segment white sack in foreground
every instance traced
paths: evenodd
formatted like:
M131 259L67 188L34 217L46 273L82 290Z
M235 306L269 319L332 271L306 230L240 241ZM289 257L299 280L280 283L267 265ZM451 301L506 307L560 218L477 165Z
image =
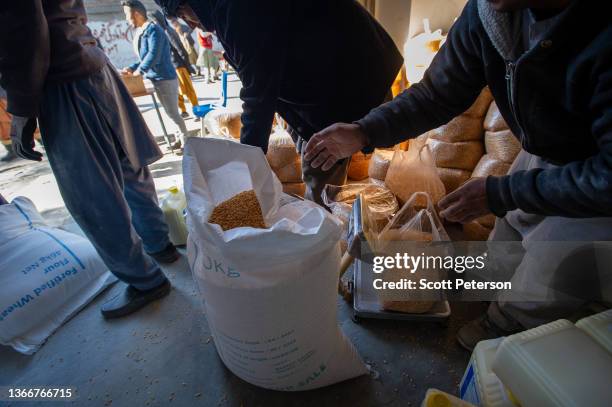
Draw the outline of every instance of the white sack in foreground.
M19 196L7 205L0 205L0 343L11 346L21 353L30 354L35 352L55 330L90 301L101 291L116 279L109 271L88 240L80 236L47 226L31 201Z
M264 388L292 391L314 389L367 373L367 369L350 342L344 337L337 324L337 284L340 256L338 239L341 233L339 222L315 204L294 199L282 193L281 184L271 170L261 149L219 139L192 139L188 140L183 162L189 228L188 256L192 271L204 301L206 316L220 357L230 370L245 381ZM268 229L238 228L223 232L219 226L207 222L213 208L219 203L243 191L251 189L256 191Z

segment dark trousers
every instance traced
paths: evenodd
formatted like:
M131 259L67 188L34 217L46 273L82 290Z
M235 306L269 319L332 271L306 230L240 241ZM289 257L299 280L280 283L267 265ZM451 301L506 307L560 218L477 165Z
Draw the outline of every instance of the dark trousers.
M133 103L122 103L121 97L93 77L86 77L72 82L48 85L43 98L39 120L44 145L66 207L90 240L112 273L122 280L138 289L145 290L159 285L167 279L158 265L145 251L153 252L163 250L169 242L168 230L159 207L152 177L148 167L135 168L124 152L116 134L117 129L110 126L99 106L114 110L125 116L122 120L129 121L129 115L135 115L134 120L142 120L140 113Z

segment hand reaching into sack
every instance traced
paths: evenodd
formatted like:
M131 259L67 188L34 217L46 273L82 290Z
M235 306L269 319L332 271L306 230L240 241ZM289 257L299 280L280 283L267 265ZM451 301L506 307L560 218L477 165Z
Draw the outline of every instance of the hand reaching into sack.
M13 115L10 134L12 146L14 151L19 157L29 160L38 161L42 161L42 154L39 152L34 150L35 143L34 142L34 135L37 125L36 118L28 117L22 117Z
M338 160L350 157L355 153L361 150L368 144L368 140L365 134L357 124L336 123L314 134L308 142L306 148L304 157L306 161L310 161L310 166L314 168L320 167L325 171L329 170Z
M480 177L469 180L457 189L440 200L438 204L441 216L451 222L466 223L480 217L491 213L488 203L486 192L486 177Z

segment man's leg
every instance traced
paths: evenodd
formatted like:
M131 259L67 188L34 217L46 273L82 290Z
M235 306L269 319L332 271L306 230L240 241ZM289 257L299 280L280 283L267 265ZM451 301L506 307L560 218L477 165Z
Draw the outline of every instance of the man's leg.
M178 78L182 94L187 97L193 107L198 106L199 104L198 98L191 79L189 72L186 68L177 68Z
M155 81L154 84L155 90L161 103L169 117L170 117L179 128L181 133L180 138L183 145L185 141L184 139L187 135L187 129L184 121L179 112L177 100L178 100L178 82L177 78L172 80Z
M185 116L187 114L184 99L184 95L181 89L179 89L178 102L178 106L181 113L181 116Z
M456 337L463 346L470 349L480 340L507 335L517 331L532 328L557 319L566 318L578 310L602 288L599 283L601 270L597 270L594 251L589 247L592 241L612 241L612 218L575 219L528 214L520 210L510 212L502 219L498 219L489 240L498 242L521 241L525 250L521 258L502 258L515 271L512 280L513 291L501 293L490 305L486 315L463 326ZM535 168L549 168L553 166L532 155L522 151L513 164L510 173ZM601 281L610 281L604 277Z
M528 329L562 318L569 318L590 302L600 300L600 293L609 289L605 284L610 281L609 272L598 259L604 259L598 252L593 242L612 240L612 218L598 218L574 219L559 217L545 217L538 225L525 234L523 240L525 255L512 278L513 288L512 292L502 292L496 301L490 305L487 315L492 322L504 329L511 329L517 327ZM609 246L603 246L602 251L609 250Z
M96 91L91 82L86 78L81 80L68 83L48 86L43 98L39 119L46 151L66 207L90 240L112 273L139 292L129 297L135 301L119 313L111 316L119 316L136 310L161 294L160 287L164 287L163 292L167 293L170 284L154 260L143 251L142 242L132 224L131 213L124 195L124 180L122 168L120 147L107 123L96 107L99 102L95 97Z
M148 168L133 169L129 161L125 157L122 161L122 167L124 182L124 195L131 211L132 217L132 223L136 231L141 238L146 252L153 253L163 250L170 242L168 236L168 227L164 220L163 213L159 206L153 178Z

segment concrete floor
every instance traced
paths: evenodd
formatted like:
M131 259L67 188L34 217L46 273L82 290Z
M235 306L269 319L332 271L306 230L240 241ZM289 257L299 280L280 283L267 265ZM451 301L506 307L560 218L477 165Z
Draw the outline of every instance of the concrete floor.
M322 389L301 393L281 393L259 389L240 380L225 368L217 355L185 257L165 270L175 286L168 297L129 317L114 321L104 321L99 312L99 306L122 288L118 284L103 293L71 320L59 329L37 353L31 356L20 355L7 347L0 346L0 386L62 385L76 387L79 397L72 405L113 406L218 406L325 406L329 405L374 406L417 406L430 386L454 393L470 355L455 343L454 335L461 324L478 315L484 308L479 304L452 304L453 313L448 324L364 320L359 326L351 321L351 307L338 297L339 322L343 330L355 345L364 359L380 373L379 378L362 377ZM0 165L0 192L9 200L19 195L31 198L51 225L61 225L70 221L46 159L41 164L20 160ZM167 153L164 158L150 167L160 193L172 184L182 184L180 157ZM161 129L149 97L136 99L153 133L161 137ZM197 78L194 84L202 102L212 101L218 94L220 84L206 85ZM230 86L230 106L240 105L237 96L241 85L233 77ZM18 402L15 406L67 404L49 402L33 403ZM175 131L174 124L164 115L169 132ZM199 124L190 119L187 123L190 129L199 129Z
M34 356L21 355L6 347L0 347L0 386L62 385L75 387L79 396L72 405L111 406L288 406L402 406L419 405L427 388L434 387L454 393L470 355L455 343L454 335L461 324L482 310L479 304L453 304L453 314L448 324L364 320L358 325L351 320L351 309L342 299L338 300L339 322L344 332L353 342L364 359L381 374L377 379L366 376L321 389L302 393L282 393L260 389L242 381L226 369L217 355L185 256L180 261L165 269L175 288L168 297L131 316L119 320L105 321L99 313L99 306L123 288L118 284L106 291L55 333ZM50 402L13 403L14 406L31 405L51 406Z

